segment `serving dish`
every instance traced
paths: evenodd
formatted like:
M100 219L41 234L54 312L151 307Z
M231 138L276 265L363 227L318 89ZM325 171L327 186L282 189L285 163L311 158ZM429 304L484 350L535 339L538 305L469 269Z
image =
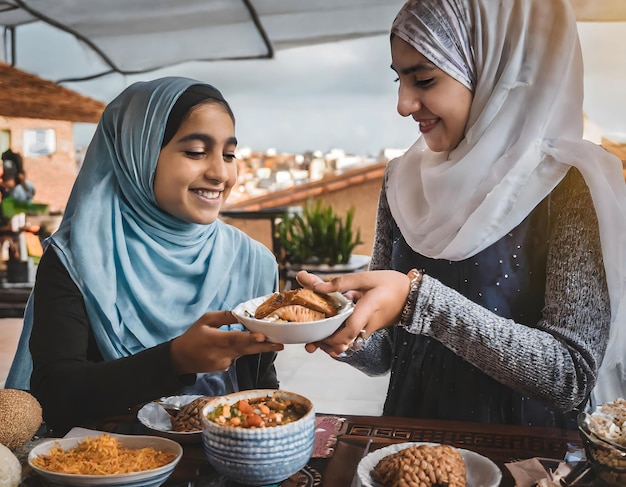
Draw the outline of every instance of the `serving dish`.
M621 487L626 485L626 446L624 446L604 437L600 432L594 430L591 426L591 415L586 412L581 412L578 417L578 428L582 441L585 452L586 459L595 475L598 478L608 487ZM600 414L602 413L596 412L592 414Z
M155 436L125 435L106 433L111 436L117 438L124 447L135 449L147 447L151 447L161 451L175 453L175 458L168 464L155 469L132 473L109 475L89 475L67 474L54 472L40 468L33 463L33 459L41 455L49 454L50 450L57 446L65 450L76 447L79 443L89 438L94 438L105 432L93 432L79 436L69 435L65 438L53 439L39 444L32 449L28 456L28 463L31 468L53 485L66 486L114 486L137 487L156 487L162 485L171 474L182 457L183 450L179 443L169 439Z
M499 487L503 475L497 465L487 458L472 451L458 448L458 450L463 458L466 467L467 487ZM407 448L413 445L417 445L424 444L434 446L439 445L435 443L415 442L407 442L392 445L375 450L364 457L359 463L357 469L357 474L363 487L383 487L373 480L370 473L382 458Z
M202 397L201 395L180 395L160 398L159 400L147 403L138 411L137 416L138 420L149 430L151 434L171 439L180 443L201 443L201 430L186 432L177 432L172 429L171 416L167 410L178 410L196 399Z
M303 344L321 341L334 333L350 315L354 309L354 304L339 293L330 293L329 295L336 304L338 309L337 315L322 320L306 322L288 322L272 321L265 319L255 319L254 314L258 306L269 298L271 294L249 300L238 305L232 312L236 319L250 331L262 333L272 342L286 344Z
M210 464L223 476L246 485L263 486L275 484L283 481L302 469L308 462L313 452L315 429L315 412L312 402L303 396L288 391L257 389L230 394L212 399L202 410L202 441L205 454ZM243 400L269 397L287 399L305 406L307 411L301 418L283 425L252 428L236 427L219 424L207 418L214 409L224 404L233 405Z

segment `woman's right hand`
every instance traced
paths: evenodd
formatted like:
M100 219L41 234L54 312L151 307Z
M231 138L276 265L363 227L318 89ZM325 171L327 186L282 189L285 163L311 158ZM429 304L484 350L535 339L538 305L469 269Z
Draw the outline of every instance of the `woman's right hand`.
M377 330L397 324L407 300L410 289L410 280L408 276L400 272L392 270L375 270L377 271L357 272L336 277L329 281L324 281L316 275L301 270L295 277L303 287L324 293L339 292L355 302L355 309L343 326L331 336L320 342L306 344L305 348L310 353L314 352L317 348L321 348L331 356L336 357L350 348L357 336L364 338L368 337Z
M220 326L238 323L230 311L217 311L206 313L193 324L181 335L172 341L170 353L174 367L178 374L211 372L222 370L227 370L238 357L245 355L279 351L285 346L267 341L265 336L259 333L219 330Z

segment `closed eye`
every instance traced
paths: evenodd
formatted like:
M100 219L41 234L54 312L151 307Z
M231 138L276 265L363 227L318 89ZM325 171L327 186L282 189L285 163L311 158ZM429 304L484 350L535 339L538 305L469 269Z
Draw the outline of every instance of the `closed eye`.
M414 85L418 87L419 88L427 88L431 86L435 82L435 78L430 78L426 79L419 79L415 80ZM394 83L396 83L400 82L400 77L398 77L394 79Z
M418 87L423 88L427 88L431 86L434 82L436 78L430 78L426 79L417 79L414 84Z
M203 151L186 151L184 152L186 156L192 159L199 159L203 157L206 153Z

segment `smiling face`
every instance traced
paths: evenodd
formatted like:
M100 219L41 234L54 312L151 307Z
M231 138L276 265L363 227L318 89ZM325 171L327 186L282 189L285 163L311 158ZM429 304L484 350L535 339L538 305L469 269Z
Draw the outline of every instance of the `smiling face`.
M193 108L170 141L161 150L158 160L153 188L156 201L161 209L174 216L191 223L210 224L216 220L220 210L237 180L237 165L235 157L235 151L237 143L234 133L234 122L224 106L216 102L206 102Z
M398 74L399 85L397 110L399 114L405 117L410 116L418 123L426 143L433 152L451 151L458 146L464 136L472 102L473 94L469 89L437 67L412 46L401 38L394 36L391 42L392 69Z

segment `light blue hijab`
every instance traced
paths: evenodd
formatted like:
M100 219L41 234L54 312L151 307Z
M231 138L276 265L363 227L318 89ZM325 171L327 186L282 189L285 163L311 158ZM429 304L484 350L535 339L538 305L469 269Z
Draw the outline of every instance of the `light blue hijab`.
M106 107L88 150L69 199L60 227L50 238L50 243L83 295L88 315L99 349L106 361L134 354L180 335L205 312L233 308L242 301L273 292L278 286L277 262L269 250L237 229L218 220L208 226L185 222L161 210L157 205L153 190L155 172L168 116L178 97L191 85L205 84L188 78L169 77L131 85ZM24 328L6 387L28 389L32 365L27 345L32 325L32 295L25 312ZM215 89L217 100L222 95Z

